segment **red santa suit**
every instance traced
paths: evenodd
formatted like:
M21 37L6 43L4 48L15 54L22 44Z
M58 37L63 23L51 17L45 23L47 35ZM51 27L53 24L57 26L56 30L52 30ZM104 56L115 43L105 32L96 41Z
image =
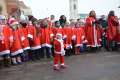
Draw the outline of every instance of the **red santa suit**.
M108 23L107 36L108 41L115 40L116 40L116 38L118 31L119 22L117 17L116 16L112 16L108 18Z
M21 27L23 28L19 28L19 31L23 37L23 45L22 46L23 50L27 50L30 49L28 38L28 35L27 37L28 33L27 28Z
M54 28L53 30L54 36L55 38L56 34L59 34L57 33L61 34L63 39L66 39L67 37L67 35L65 35L64 31L65 30L61 27L57 28Z
M30 25L27 27L28 31L28 38L30 38L30 41L29 41L31 49L32 50L40 49L41 47L40 41L40 37L41 36L37 35L36 28L32 25Z
M22 37L20 32L17 28L17 30L12 30L13 39L10 40L10 41L12 45L10 46L11 56L15 56L21 53L23 53L22 45L24 44L22 42L24 39L23 35Z
M40 29L41 37L41 41L42 47L47 47L51 48L52 47L51 42L51 41L53 37L53 33L51 29L47 28L42 28Z
M56 34L58 37L58 35L61 36L61 39L59 39L55 38L54 43L54 50L55 54L54 59L54 66L58 66L59 60L60 62L61 63L59 64L64 65L64 57L65 53L64 48L64 44L62 39L62 35L60 34Z
M99 34L101 34L99 32L99 28L95 25L92 24L96 21L95 20L93 17L88 17L86 20L85 31L85 35L88 42L87 46L96 47L102 46L101 45L100 43L101 39Z
M9 50L10 43L9 40L10 42L11 33L10 32L10 28L8 26L4 25L0 25L0 55L3 55L10 54L10 48Z
M83 28L81 27L79 28L75 28L74 31L75 31L74 34L76 37L76 42L75 46L78 47L79 46L83 46L83 42L85 38L85 34Z
M64 27L63 29L65 36L66 34L65 45L66 50L68 48L72 48L72 36L73 36L72 32L72 28L70 27Z

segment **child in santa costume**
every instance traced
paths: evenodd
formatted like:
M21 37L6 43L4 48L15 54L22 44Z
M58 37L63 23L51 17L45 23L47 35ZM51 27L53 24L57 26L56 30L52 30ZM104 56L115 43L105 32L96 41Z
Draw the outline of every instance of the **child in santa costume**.
M75 54L77 55L81 53L79 52L83 52L83 43L85 39L85 35L84 31L83 26L82 27L78 21L75 26L74 32L75 38Z
M23 51L24 49L24 54L23 61L25 62L29 60L29 56L28 56L30 51L30 47L28 38L27 34L28 36L27 26L27 22L22 22L21 20L20 24L21 24L19 28L19 30L22 36L24 36L25 40L24 38L23 43L25 45L22 45Z
M66 56L70 56L72 53L72 38L73 34L72 33L72 29L70 25L69 24L68 22L63 29L65 36L66 34L66 39L64 40L66 52Z
M40 59L41 55L40 57L41 53L41 39L40 41L41 37L40 39L40 33L36 32L39 30L36 29L36 25L35 27L30 21L30 23L27 28L28 32L28 36L29 42L31 48L31 52L29 58L30 56L30 59L34 61L35 60L36 60Z
M10 29L6 24L6 20L5 16L1 15L0 16L0 67L1 65L6 67L10 66L10 49L9 51L10 41L9 43L10 39Z
M21 59L23 55L23 51L22 46L23 44L24 46L23 41L25 38L23 35L22 36L18 28L19 26L19 25L18 21L13 18L11 18L10 23L12 36L10 40L11 45L10 46L11 56L13 65L20 64L22 63Z
M54 54L55 52L54 59L54 70L59 70L61 68L66 68L66 66L64 60L65 50L64 49L64 45L62 37L62 35L58 33L57 32L56 37L54 40ZM60 62L60 67L59 64L59 60Z
M48 58L52 58L52 53L51 49L52 47L51 43L53 36L52 30L50 28L49 30L48 21L47 20L43 20L41 24L41 29L40 30L41 36L41 40L42 50L43 54L42 54L44 58L45 54L46 54L47 59Z

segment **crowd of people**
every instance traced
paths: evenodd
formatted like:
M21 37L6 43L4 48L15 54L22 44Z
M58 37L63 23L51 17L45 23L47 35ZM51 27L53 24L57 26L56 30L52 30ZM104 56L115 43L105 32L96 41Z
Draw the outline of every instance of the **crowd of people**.
M14 16L10 16L10 17L6 19L6 17L2 15L0 15L0 67L6 66L7 67L11 65L16 65L24 63L22 62L33 61L38 60L44 58L53 58L54 62L54 69L57 70L59 69L59 61L62 68L65 68L66 66L64 62L64 56L79 55L85 52L93 52L98 51L102 48L106 49L108 51L117 51L119 47L120 41L120 26L118 17L116 16L115 15L114 11L110 11L107 17L107 19L103 14L99 20L96 16L96 15L95 11L90 11L89 16L84 20L78 19L76 20L72 19L68 22L65 16L61 15L59 20L55 21L54 19L54 15L51 15L50 19L47 18L38 20L32 16L28 16L28 20L16 20Z

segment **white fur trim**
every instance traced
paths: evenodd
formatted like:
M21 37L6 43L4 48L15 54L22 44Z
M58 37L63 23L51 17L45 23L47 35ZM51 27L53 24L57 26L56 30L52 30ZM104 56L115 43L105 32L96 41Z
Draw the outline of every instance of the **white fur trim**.
M10 25L12 26L20 23L16 22L18 21L14 22Z
M66 47L66 49L70 49L68 48L72 49L72 45L71 44L67 44Z
M56 36L61 36L62 38L62 34L61 33L57 33Z
M92 45L87 45L87 47L88 47Z
M91 47L100 47L102 45L91 45Z
M31 46L31 50L34 50L42 48L41 47L39 44L38 46L32 47Z
M79 46L83 46L83 44L77 44L74 46L78 47Z
M55 34L50 34L50 37L53 37L54 35Z
M62 63L63 64L59 64L63 66L66 64Z
M120 42L116 43L119 44L120 44Z
M84 40L85 36L82 36L82 40Z
M51 49L52 45L45 43L41 45L43 46L41 47L50 47Z
M72 38L72 40L75 40L76 39L76 35L73 35Z
M29 34L28 33L28 37L33 39L33 35Z
M67 38L67 35L65 35L64 34L63 39Z
M54 67L58 67L59 65L60 64L55 64Z
M63 43L63 39L60 39L54 38L61 43Z
M3 50L5 51L1 51L0 54L1 55L10 54L10 50Z
M102 41L102 39L99 39L99 41Z
M93 28L94 34L93 33L94 40L95 46L94 44L95 48L98 44L97 37L96 26L94 24Z
M61 54L61 52L54 51L56 55L57 54Z
M106 35L105 31L102 35L104 35L102 36Z
M27 47L23 48L23 50L27 50L31 48L30 47Z
M57 54L65 55L65 51L61 51L61 52L54 51L56 55Z
M83 43L87 43L89 41L85 40L84 39Z
M11 37L9 38L12 43L13 41L13 36L9 36Z
M19 55L17 54L23 53L23 49L20 49L16 51L11 53L12 56Z
M24 35L23 37L22 35L21 40L24 41L25 39Z

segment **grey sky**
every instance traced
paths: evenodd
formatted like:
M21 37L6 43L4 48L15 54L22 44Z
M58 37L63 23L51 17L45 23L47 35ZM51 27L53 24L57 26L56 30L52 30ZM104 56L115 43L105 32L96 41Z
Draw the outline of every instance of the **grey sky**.
M69 0L23 0L27 5L31 7L34 15L35 16L39 18L42 18L47 17L52 14L54 14L56 16L57 20L61 14L63 14L67 16L68 18L69 14ZM109 14L107 13L111 10L115 10L116 14L116 15L120 16L120 9L118 9L118 7L120 4L120 0L79 0L79 13L89 13L90 10L95 10L98 15L107 14Z

